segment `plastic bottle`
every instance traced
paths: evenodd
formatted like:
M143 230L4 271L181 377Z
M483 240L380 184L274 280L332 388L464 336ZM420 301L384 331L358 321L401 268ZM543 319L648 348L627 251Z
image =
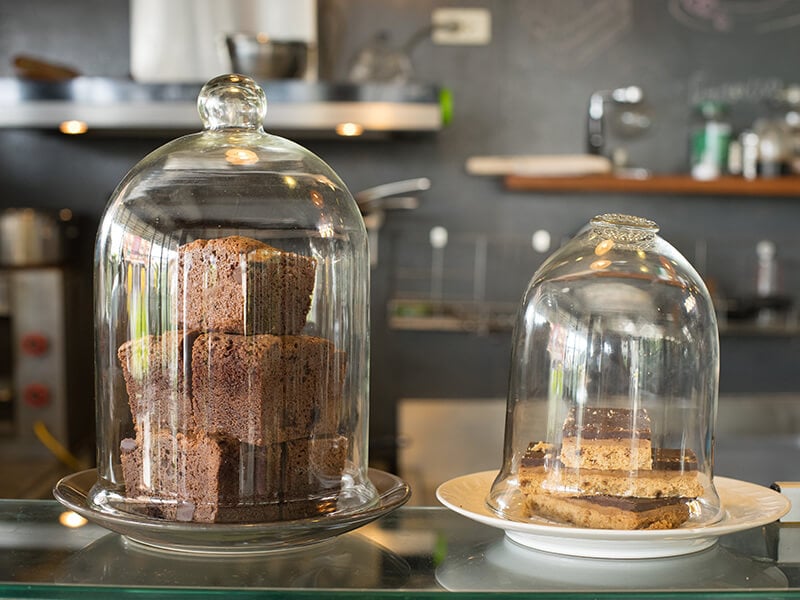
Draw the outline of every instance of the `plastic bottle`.
M691 136L690 160L692 177L704 180L715 179L724 173L727 165L728 155L728 148L731 138L731 125L727 120L727 107L722 102L705 101L697 106L698 121L692 129Z

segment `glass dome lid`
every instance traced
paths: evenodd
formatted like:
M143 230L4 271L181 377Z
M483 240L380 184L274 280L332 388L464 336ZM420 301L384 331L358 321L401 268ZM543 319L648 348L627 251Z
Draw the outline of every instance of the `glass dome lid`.
M369 263L366 231L356 203L344 183L321 159L292 141L264 133L265 93L251 78L227 74L207 82L197 101L205 130L174 140L148 155L128 173L111 198L100 225L95 252L96 386L98 431L98 479L89 496L94 508L127 517L185 524L274 523L356 514L374 508L380 498L367 472L369 321Z
M604 529L666 529L710 523L721 518L720 503L713 481L713 446L718 390L719 348L717 321L710 296L699 274L676 249L659 236L656 223L632 215L606 214L594 218L575 237L546 260L535 273L521 301L513 336L503 463L487 497L488 506L501 517L514 520L553 521L578 527Z

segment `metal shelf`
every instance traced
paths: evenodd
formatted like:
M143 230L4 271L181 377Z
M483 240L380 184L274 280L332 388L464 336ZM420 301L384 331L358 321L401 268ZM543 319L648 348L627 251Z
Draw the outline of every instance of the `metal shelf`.
M507 302L479 302L466 300L456 301L450 300L438 301L410 298L393 298L388 305L388 324L391 329L398 330L429 332L474 333L482 334L512 332L517 316L518 304ZM720 321L719 326L720 335L728 337L795 337L800 335L800 325L797 321L797 317L793 313L768 324L761 324L753 320L731 321Z
M203 84L142 84L131 80L95 77L79 77L65 81L34 81L0 77L0 128L57 129L63 121L74 120L86 122L89 132L98 131L122 133L168 133L198 131L201 127L195 101ZM267 93L268 109L264 125L267 131L277 133L295 133L305 136L334 136L336 127L343 123L354 123L363 127L365 137L434 133L444 126L438 87L425 84L356 84L278 80L259 82Z

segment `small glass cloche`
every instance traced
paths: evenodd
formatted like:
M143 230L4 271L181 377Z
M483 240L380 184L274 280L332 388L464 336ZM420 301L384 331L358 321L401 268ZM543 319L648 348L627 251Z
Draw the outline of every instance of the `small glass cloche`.
M712 479L714 430L718 391L719 345L715 311L704 282L686 259L659 235L655 222L633 216L608 213L594 218L575 237L546 260L533 277L523 297L513 336L503 463L486 501L500 517L522 521L543 519L577 527L603 529L668 529L712 523L721 517L720 502Z
M99 228L95 257L98 452L97 481L88 497L92 509L150 523L197 525L318 522L374 510L380 498L367 470L369 261L366 230L355 201L341 179L319 158L295 143L262 131L267 102L263 91L251 78L227 74L209 81L202 89L197 103L206 130L171 141L146 157L128 173L111 198ZM292 524L281 539L292 539Z

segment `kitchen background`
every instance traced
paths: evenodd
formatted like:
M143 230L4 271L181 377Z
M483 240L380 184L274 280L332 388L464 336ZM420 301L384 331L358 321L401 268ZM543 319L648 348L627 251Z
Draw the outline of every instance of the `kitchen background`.
M795 300L800 290L799 197L615 193L532 192L507 190L499 178L467 174L467 159L487 155L578 154L585 152L588 102L594 91L639 85L645 96L632 125L620 121L608 127L607 147L624 149L628 166L658 173L688 174L692 105L707 99L729 102L734 133L751 126L755 119L776 114L775 96L788 85L800 83L795 57L800 53L800 5L789 0L736 1L534 0L318 0L320 79L345 81L353 58L383 30L396 48L430 23L434 8L485 8L491 16L491 41L484 46L436 45L426 35L412 50L413 80L449 89L453 100L452 121L438 133L377 139L297 139L332 165L353 192L384 183L416 177L429 177L431 188L418 194L419 208L389 212L379 235L379 255L372 282L371 464L405 474L418 491L417 501L427 501L438 478L498 466L511 331L503 322L541 260L597 213L622 212L651 218L712 284L722 307L755 295L758 241L775 243L781 293ZM775 479L800 479L796 437L800 434L800 342L790 309L775 328L732 327L722 331L720 425L716 471L768 484ZM47 131L0 129L0 183L3 205L71 210L78 233L73 263L86 282L91 274L91 252L96 224L114 187L137 161L172 137L134 134L69 136ZM76 68L82 75L125 78L132 72L128 0L0 0L0 77L14 77L13 57L22 53ZM472 310L464 331L438 330L433 320L403 319L427 297L454 301ZM91 329L89 300L85 296L73 312L83 329L73 348L84 353ZM766 440L786 459L767 469L750 450L764 447ZM531 239L534 232L548 232L551 243L533 249ZM91 400L73 406L86 421L93 419ZM440 238L429 234L437 226L447 229L447 243ZM500 320L480 320L497 308ZM397 299L416 301L397 308Z

